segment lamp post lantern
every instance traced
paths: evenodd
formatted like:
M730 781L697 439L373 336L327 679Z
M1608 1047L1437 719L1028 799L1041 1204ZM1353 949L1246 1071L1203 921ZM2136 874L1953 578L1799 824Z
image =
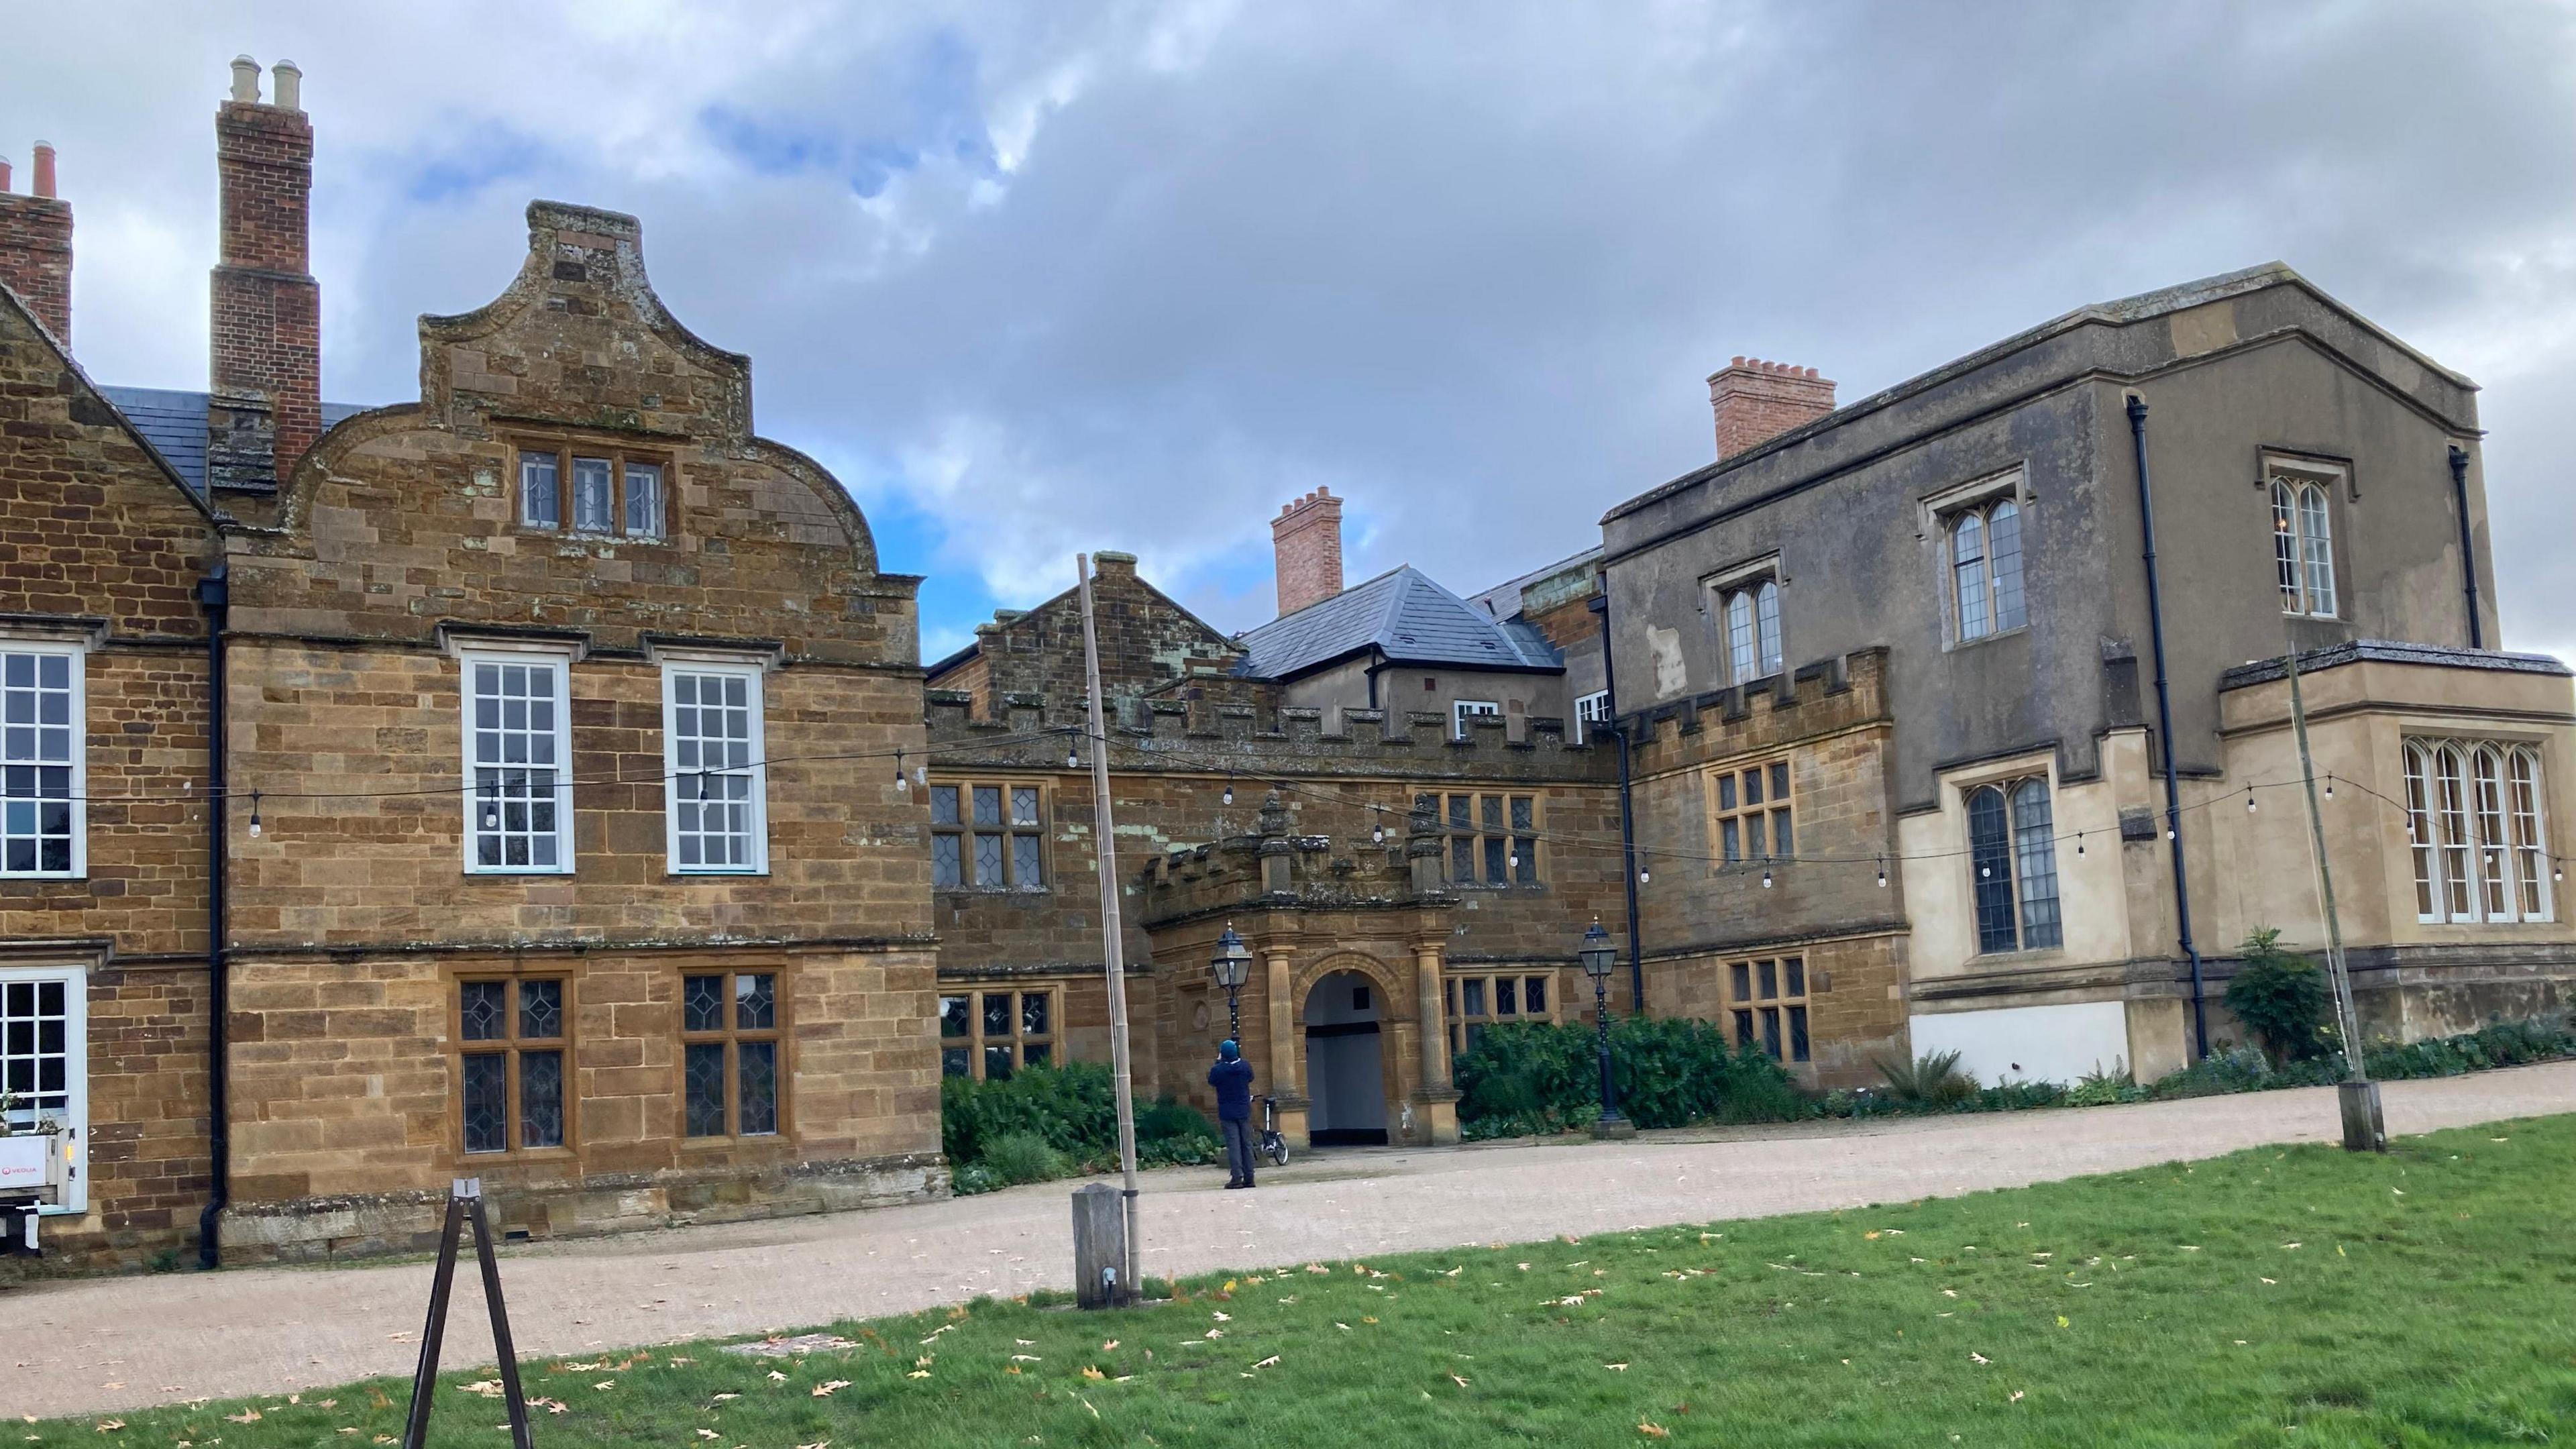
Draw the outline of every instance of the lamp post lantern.
M1618 1111L1610 1045L1605 983L1614 970L1616 953L1610 938L1596 918L1583 935L1579 957L1586 975L1592 979L1596 996L1597 1047L1602 1107L1592 1131L1597 1138L1622 1138L1634 1135L1634 1127Z
M1227 991L1229 1012L1229 1038L1240 1041L1239 993L1247 979L1252 954L1229 923L1219 940L1210 964L1217 983Z

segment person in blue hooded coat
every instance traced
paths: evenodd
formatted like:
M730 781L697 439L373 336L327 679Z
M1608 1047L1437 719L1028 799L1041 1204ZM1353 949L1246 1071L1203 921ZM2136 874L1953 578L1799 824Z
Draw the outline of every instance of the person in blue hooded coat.
M1254 1152L1250 1125L1251 1093L1254 1071L1250 1063L1242 1059L1238 1042L1229 1038L1221 1043L1218 1058L1206 1078L1217 1096L1219 1117L1230 1174L1227 1189L1254 1187Z

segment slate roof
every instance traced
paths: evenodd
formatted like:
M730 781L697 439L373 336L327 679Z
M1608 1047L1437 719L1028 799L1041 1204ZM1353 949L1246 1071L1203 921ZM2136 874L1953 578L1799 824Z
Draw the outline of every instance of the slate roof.
M207 392L102 385L97 390L133 423L137 431L160 452L187 485L202 497L206 492ZM372 405L323 402L320 407L322 429L326 430Z
M2299 654L2302 676L2349 663L2371 661L2559 676L2576 675L2567 663L2552 656L2454 648L2446 646L2362 638ZM2284 661L2278 657L2251 661L2224 671L2219 684L2221 692L2286 678Z
M1238 673L1277 680L1368 651L1381 651L1390 662L1504 670L1542 671L1562 668L1562 657L1534 627L1502 622L1456 596L1408 564L1238 636L1248 654Z
M1494 617L1507 620L1520 613L1522 606L1522 593L1528 585L1550 577L1588 560L1598 560L1604 549L1596 545L1573 555L1506 581L1469 598L1468 602Z

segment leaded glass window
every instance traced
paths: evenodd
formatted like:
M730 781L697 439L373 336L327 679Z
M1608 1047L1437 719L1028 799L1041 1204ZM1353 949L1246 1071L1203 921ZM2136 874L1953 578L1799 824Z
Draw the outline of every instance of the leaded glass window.
M574 532L658 543L667 533L667 463L661 459L631 457L613 448L600 455L572 454L560 448L526 447L517 454L520 527L550 531L562 529L568 510Z
M85 803L82 799L85 757L82 652L71 646L18 644L0 651L0 876L74 876L84 868Z
M613 531L615 524L613 481L613 465L609 459L576 456L572 460L572 493L574 529L581 532L604 533Z
M931 786L933 882L935 889L1039 890L1045 887L1043 791L1037 784L968 783Z
M2284 613L2331 618L2338 613L2331 526L2331 485L2294 474L2276 473L2271 480L2271 504L2275 543L2276 580L2281 591Z
M496 873L568 873L573 866L568 836L570 809L567 661L543 656L466 654L461 656L469 727L464 733L469 770L467 870Z
M662 498L663 468L657 463L627 463L624 469L625 492L624 505L625 532L628 537L649 539L658 538L662 531Z
M1750 861L1783 864L1795 857L1794 805L1791 793L1789 762L1784 758L1744 765L1733 765L1710 771L1703 777L1720 865Z
M1949 516L1951 602L1957 639L1965 642L2024 627L2028 623L2023 564L2023 512L2017 499L2006 496Z
M685 1134L691 1137L762 1136L782 1132L781 1040L783 1026L778 974L768 972L687 974L681 981L682 1055L682 1115Z
M766 771L761 670L756 665L672 664L665 667L666 803L670 868L677 873L759 873L767 869L765 815Z
M1979 952L1984 953L2050 948L2062 944L2062 926L2050 796L2045 781L2033 778L2008 786L1988 785L1969 792L1966 809Z
M1719 596L1719 616L1722 622L1729 683L1740 685L1781 673L1783 666L1783 632L1779 586L1776 578L1764 577L1726 588Z
M1550 1010L1550 976L1541 974L1449 976L1443 982L1443 1003L1448 1022L1449 1045L1453 1056L1472 1046L1485 1027L1498 1022L1555 1020Z
M944 1074L1002 1081L1021 1068L1048 1065L1057 1061L1058 989L1022 986L943 996L940 1001L940 1031Z
M525 977L460 981L458 988L457 1036L460 1052L460 1127L463 1151L475 1154L562 1147L567 1139L566 1055L569 1033L565 982L562 978Z
M1431 818L1448 834L1449 880L1454 885L1510 886L1539 884L1541 877L1538 858L1537 797L1530 795L1456 793L1418 797L1432 806Z

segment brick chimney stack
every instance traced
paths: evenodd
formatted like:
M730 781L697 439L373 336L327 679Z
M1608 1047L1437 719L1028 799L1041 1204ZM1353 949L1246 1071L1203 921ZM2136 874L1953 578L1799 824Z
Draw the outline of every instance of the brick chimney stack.
M1341 546L1341 518L1343 501L1321 487L1284 507L1272 524L1278 609L1283 616L1339 594L1343 589Z
M1775 436L1829 414L1835 407L1835 382L1820 378L1816 369L1735 356L1729 366L1708 378L1715 419L1717 457L1721 460L1746 451Z
M40 141L34 144L32 159L32 196L12 195L9 164L0 160L0 284L8 285L61 344L69 345L73 220L70 206L57 196L55 150L50 144Z
M216 116L220 204L220 259L212 274L207 476L211 488L270 490L283 483L320 434L318 285L310 274L307 242L314 131L300 107L300 70L283 60L274 69L271 101L261 102L257 62L244 55L232 63L232 90Z

